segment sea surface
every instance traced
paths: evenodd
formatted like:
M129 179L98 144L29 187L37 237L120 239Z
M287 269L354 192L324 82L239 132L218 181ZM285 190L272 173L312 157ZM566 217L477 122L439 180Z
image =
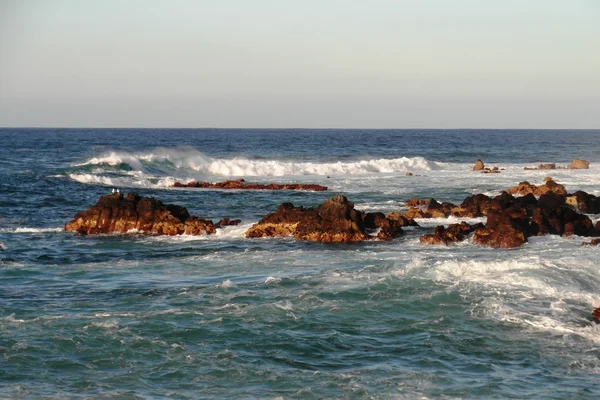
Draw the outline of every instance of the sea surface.
M396 130L102 129L0 129L0 398L197 399L600 399L600 327L589 320L592 308L600 306L600 247L580 246L585 237L535 237L519 249L501 250L478 246L469 241L445 247L420 245L418 236L458 219L419 220L421 227L408 229L405 236L391 241L354 244L321 244L285 239L245 239L244 230L286 201L311 207L336 194L344 194L362 211L404 211L404 201L417 196L458 203L475 192L493 195L524 180L540 185L549 174L571 192L582 190L600 196L600 130ZM148 237L139 234L86 236L63 232L64 224L114 188L187 207L191 214L216 221L226 216L243 220L240 226L228 227L211 236ZM204 180L215 181L239 178L258 183L314 183L329 186L328 192L244 191L170 188L174 181ZM564 166L577 157L591 161L590 170L525 171L522 167L554 162ZM470 170L477 158L502 169L500 174L482 174Z

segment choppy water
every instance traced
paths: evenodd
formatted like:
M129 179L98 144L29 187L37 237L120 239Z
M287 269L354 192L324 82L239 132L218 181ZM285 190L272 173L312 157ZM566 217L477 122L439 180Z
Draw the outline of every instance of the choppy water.
M421 221L423 226L394 241L344 245L299 242L291 239L244 239L244 230L284 201L313 206L336 193L343 193L363 211L398 211L411 196L457 202L474 193L494 194L525 179L538 184L549 174L571 191L583 190L600 196L600 131L536 131L158 130L1 130L0 138L0 398L221 398L355 398L359 399L472 398L600 398L600 328L588 320L592 307L600 307L599 247L581 247L582 238L540 237L515 250L496 250L463 243L447 247L421 246L417 237L446 220ZM192 214L217 220L225 216L242 219L242 225L225 229L210 237L81 236L62 232L62 225L114 187L186 206ZM221 180L236 177L260 183L308 182L328 185L330 193L169 189L174 180ZM523 171L523 167L552 162L565 165L577 156L592 161L590 170ZM501 174L485 175L470 171L476 158L505 169Z

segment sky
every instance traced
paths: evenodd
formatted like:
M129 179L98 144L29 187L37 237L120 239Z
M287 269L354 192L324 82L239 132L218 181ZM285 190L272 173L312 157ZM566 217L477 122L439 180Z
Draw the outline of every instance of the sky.
M0 127L142 127L307 128L600 128L600 0L371 0L367 1L333 0L0 0Z

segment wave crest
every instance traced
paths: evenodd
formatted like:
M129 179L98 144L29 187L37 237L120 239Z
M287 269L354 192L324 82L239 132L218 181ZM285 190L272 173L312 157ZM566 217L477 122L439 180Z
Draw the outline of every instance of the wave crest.
M118 167L125 170L172 172L177 171L199 172L207 174L225 176L286 176L309 175L348 175L378 173L392 173L418 170L425 171L441 168L446 164L427 160L422 157L404 157L389 159L384 158L349 161L325 162L297 162L290 160L257 160L246 158L218 159L210 157L193 148L184 148L171 149L158 148L146 153L109 152L101 156L91 158L83 163L74 165L76 167L92 165Z

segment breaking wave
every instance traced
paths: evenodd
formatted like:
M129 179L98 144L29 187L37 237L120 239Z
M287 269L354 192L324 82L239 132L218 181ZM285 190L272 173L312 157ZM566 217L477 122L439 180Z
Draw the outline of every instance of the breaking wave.
M210 157L193 148L186 147L173 149L158 148L146 153L109 152L76 165L73 167L94 166L107 166L126 171L159 172L167 173L180 172L190 172L213 175L242 177L249 176L286 176L309 175L346 175L378 173L388 173L412 171L426 171L443 168L446 164L441 162L429 161L422 157L409 157L369 159L348 161L324 162L298 162L291 160L261 160L246 158L218 159Z

